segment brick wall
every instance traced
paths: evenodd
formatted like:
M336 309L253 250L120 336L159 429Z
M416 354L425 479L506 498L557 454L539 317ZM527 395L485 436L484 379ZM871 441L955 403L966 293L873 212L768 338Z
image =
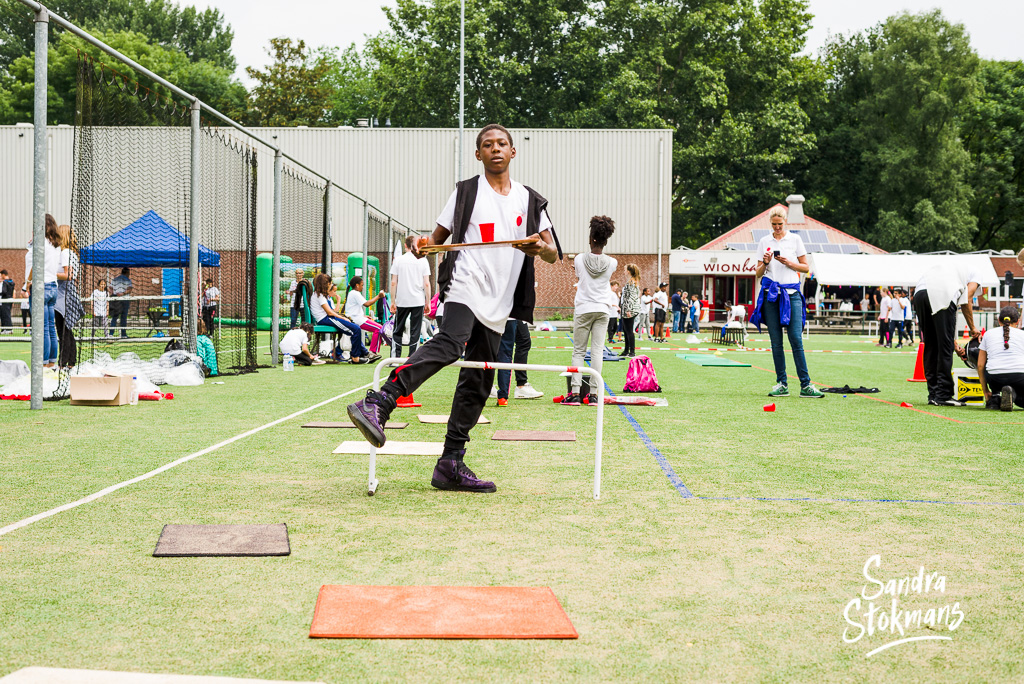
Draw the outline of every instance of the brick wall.
M534 320L541 320L559 315L564 318L571 318L576 289L574 286L577 280L572 261L567 258L562 262L548 264L537 258L535 267L537 286L537 310ZM625 268L628 263L634 263L641 269L641 288L650 287L654 292L658 285L657 254L633 255L621 255L609 254L618 261L618 266L611 278L623 285L628 279ZM662 259L662 280L668 283L668 254L663 254Z

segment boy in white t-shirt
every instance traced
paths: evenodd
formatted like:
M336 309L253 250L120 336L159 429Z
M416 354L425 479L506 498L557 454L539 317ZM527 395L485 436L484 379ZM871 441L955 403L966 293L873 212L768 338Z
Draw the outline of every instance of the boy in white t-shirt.
M881 288L880 310L878 319L879 323L879 339L875 346L891 346L891 337L889 324L893 299L888 288Z
M786 230L786 210L776 206L770 214L772 233L759 240L758 250L761 257L755 271L755 278L761 279L755 307L749 319L760 333L762 320L768 328L777 383L767 395L774 398L789 396L782 328L786 329L801 386L800 398L824 398L824 394L811 383L802 343L802 333L806 317L806 305L800 287L800 274L809 272L806 249L799 235Z
M316 365L322 365L327 362L319 360L317 356L311 353L308 345L314 333L314 326L309 323L303 323L299 327L289 330L282 339L280 343L280 352L292 356L295 362L305 366Z
M372 333L370 347L371 355L368 360L372 362L380 358L378 353L381 345L382 325L368 318L366 310L373 305L385 295L384 291L379 292L375 296L368 300L363 296L364 282L360 276L354 276L349 282L350 290L346 298L344 313L347 318L364 330Z
M429 313L431 296L429 263L424 259L419 259L414 252L417 236L411 235L406 238L406 252L393 261L391 272L391 291L394 297L391 307L391 312L395 317L393 332L392 357L402 357L402 342L408 322L409 334L409 355L413 354L418 347L422 325L423 316Z
M445 305L442 329L392 372L380 392L368 391L366 398L347 407L349 417L368 441L379 448L386 442L384 427L399 397L407 396L443 368L458 360L464 351L467 361L495 363L500 339L509 317L532 322L535 299L534 256L552 264L562 256L547 211L547 201L533 190L511 180L508 167L516 153L510 133L502 126L492 123L481 130L476 139L476 158L483 163L484 175L460 182L440 215L432 235L418 239L415 254L423 247L442 244L452 237L454 243L487 243L511 240L530 240L514 247L457 250L448 253L438 268L438 292ZM464 463L465 446L469 439L469 430L476 425L493 383L495 370L462 368L455 388L443 453L436 464L430 484L437 489L494 493L495 483L479 479Z
M667 316L667 312L669 301L667 291L668 283L661 283L657 292L653 295L652 310L654 317L654 337L656 342L664 342L664 326Z

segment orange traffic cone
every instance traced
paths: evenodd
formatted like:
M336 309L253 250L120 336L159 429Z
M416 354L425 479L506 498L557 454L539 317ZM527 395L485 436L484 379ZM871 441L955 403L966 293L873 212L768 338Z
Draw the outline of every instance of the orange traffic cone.
M397 402L397 408L417 408L423 406L419 403L416 403L414 399L413 394L399 398Z
M918 350L914 373L913 377L906 380L910 382L926 382L923 369L923 360L924 342L922 341L918 346Z

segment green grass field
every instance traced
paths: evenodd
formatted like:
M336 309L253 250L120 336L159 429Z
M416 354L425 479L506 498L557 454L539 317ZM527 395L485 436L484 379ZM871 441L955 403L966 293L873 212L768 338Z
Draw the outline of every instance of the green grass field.
M806 348L860 353L807 352L812 379L823 385L879 386L880 395L778 400L775 414L762 411L774 379L769 352L729 352L752 368L697 367L666 351L651 352L668 408L632 407L627 411L686 488L675 487L632 423L614 406L606 410L603 496L591 499L595 408L554 406L549 398L564 391L563 377L534 373L530 380L546 397L484 410L493 423L475 428L466 459L479 475L497 481L497 495L440 493L429 486L432 457L380 456L380 491L366 497L366 457L330 453L355 431L301 429L311 420L345 420L344 409L361 391L220 448L111 495L0 536L0 676L29 665L333 682L354 680L622 681L1022 681L1024 485L1020 440L1024 414L926 406L924 384L908 383L916 356L877 350L867 338L814 336ZM0 527L75 500L365 384L373 374L368 367L326 366L224 378L224 384L174 389L175 400L102 410L51 402L35 413L23 402L0 402L3 466ZM322 584L551 586L581 636L575 641L310 640L307 636L318 589ZM945 591L899 597L908 610L958 604L965 618L955 631L912 627L905 636L952 636L952 641L910 641L866 658L867 653L901 637L885 632L844 643L844 609L865 588L864 562L877 553L882 561L872 576L885 580L935 572L945 577ZM288 523L292 552L289 557L161 559L150 556L164 523L268 523ZM416 423L415 413L447 413L456 371L443 371L414 394L424 408L399 410L394 418L412 423L390 439L441 441L446 427ZM495 429L576 429L576 443L514 443L490 441ZM538 332L531 363L569 363L566 336ZM605 366L610 387L621 391L627 363ZM18 345L4 344L0 358L21 358Z

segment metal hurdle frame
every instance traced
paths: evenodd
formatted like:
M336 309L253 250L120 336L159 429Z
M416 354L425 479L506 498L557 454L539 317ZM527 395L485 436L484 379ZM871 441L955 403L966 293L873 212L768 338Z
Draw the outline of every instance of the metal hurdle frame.
M594 368L568 366L470 361L460 360L448 365L449 367L464 368L474 368L488 370L516 370L564 373L579 373L590 376L592 391L596 384L597 404L597 415L593 494L595 500L600 499L603 439L603 421L605 384L601 375ZM367 495L373 497L380 484L376 471L377 448L370 444L369 459L368 488ZM407 361L407 357L382 359L376 366L374 371L373 388L375 392L380 390L382 368L401 365Z

